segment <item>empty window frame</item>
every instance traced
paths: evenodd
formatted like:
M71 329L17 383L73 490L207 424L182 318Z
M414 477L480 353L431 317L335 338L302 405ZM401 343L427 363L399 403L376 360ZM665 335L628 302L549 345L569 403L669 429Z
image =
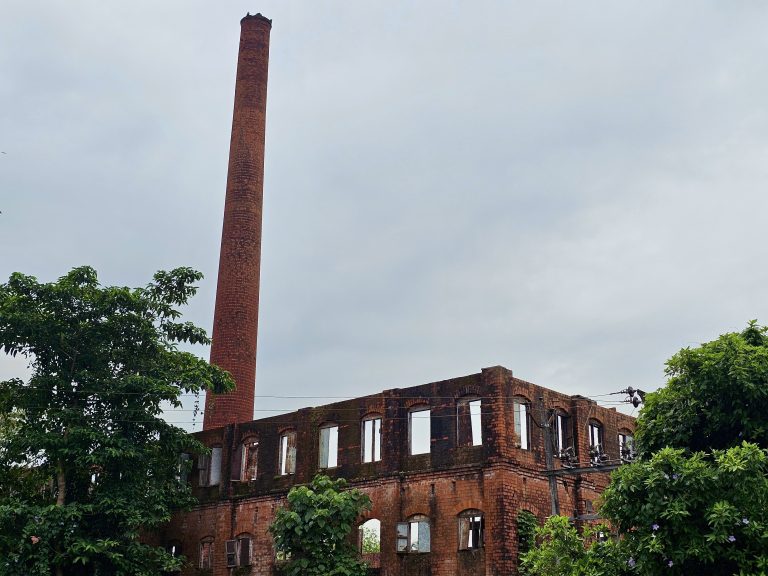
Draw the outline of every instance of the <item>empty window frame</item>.
M280 436L279 451L279 461L278 468L280 476L281 475L295 474L296 458L296 431L287 431Z
M259 443L257 439L250 438L243 442L242 449L241 475L240 478L244 481L251 481L257 479L258 465L258 451Z
M459 550L469 550L478 549L483 547L484 533L484 517L481 511L477 510L467 510L458 515L458 536Z
M595 421L589 421L589 436L590 448L603 448L603 430L602 426L599 422Z
M430 552L430 525L428 517L421 515L415 515L405 522L401 522L397 524L397 531L396 550L400 553L425 553Z
M364 555L378 555L380 552L380 528L381 524L378 519L370 519L359 526L359 552Z
M431 429L430 408L427 406L419 406L411 408L409 412L409 454L413 455L420 454L430 453L431 449Z
M604 447L604 436L602 424L594 420L590 420L588 427L590 449L590 460L592 464L601 464L608 460Z
M513 400L514 416L514 422L515 432L519 445L521 449L530 450L530 404L526 398L516 398Z
M202 570L208 570L212 569L213 563L213 553L214 541L212 537L208 537L201 540L199 547L199 556L198 567Z
M203 454L198 457L199 486L214 486L219 484L221 480L222 448L219 446L213 446L210 454Z
M481 400L478 396L460 398L457 402L457 446L475 446L482 445L481 416Z
M222 447L218 446L212 447L211 454L211 461L209 481L209 486L214 486L219 484L221 480L222 452Z
M634 440L633 435L627 431L622 431L618 434L619 454L622 461L628 462L633 460L635 455Z
M321 427L319 433L319 468L335 468L338 464L338 426L329 424Z
M570 418L567 413L560 411L555 411L553 421L553 442L555 455L562 458L568 448L573 448L573 438L571 422Z
M233 540L229 540L225 542L227 568L242 566L250 566L252 562L252 538L248 535L242 535Z
M382 420L380 416L376 415L371 415L366 417L362 420L361 433L361 443L362 447L361 451L362 463L381 461L381 428Z

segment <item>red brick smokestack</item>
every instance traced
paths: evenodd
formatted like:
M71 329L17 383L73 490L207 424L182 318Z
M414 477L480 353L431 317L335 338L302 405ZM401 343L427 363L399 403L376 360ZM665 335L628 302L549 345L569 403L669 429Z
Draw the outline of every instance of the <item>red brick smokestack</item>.
M208 429L253 420L255 385L261 243L266 109L269 44L271 21L259 14L253 16L249 14L241 20L241 29L223 225L210 362L232 373L237 388L233 393L218 395L207 393L203 428Z

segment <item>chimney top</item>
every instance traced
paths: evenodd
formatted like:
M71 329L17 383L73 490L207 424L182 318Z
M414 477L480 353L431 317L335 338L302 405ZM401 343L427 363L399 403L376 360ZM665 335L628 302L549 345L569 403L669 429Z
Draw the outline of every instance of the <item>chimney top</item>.
M252 15L248 12L245 17L241 18L241 24L247 20L256 19L261 21L265 23L271 28L272 20L265 17L260 13Z

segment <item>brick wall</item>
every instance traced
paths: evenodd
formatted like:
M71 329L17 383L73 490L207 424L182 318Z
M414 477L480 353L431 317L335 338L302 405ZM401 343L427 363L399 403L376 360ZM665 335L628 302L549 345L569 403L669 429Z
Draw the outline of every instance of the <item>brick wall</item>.
M374 507L360 522L372 517L381 520L380 574L384 576L515 575L517 562L516 516L522 508L532 511L542 520L551 513L549 482L545 470L544 436L539 426L532 424L530 450L521 449L514 432L513 398L530 399L532 418L538 421L537 402L543 398L545 413L557 408L572 415L579 464L589 465L586 427L591 419L602 423L609 456L618 458L618 429L633 430L634 419L582 397L560 394L514 377L508 369L496 366L472 375L373 395L282 415L199 432L198 437L207 445L223 447L221 482L217 486L199 487L196 469L190 478L201 503L194 511L177 515L160 537L165 541L181 541L183 553L195 564L182 574L197 575L198 543L206 537L214 537L214 566L210 576L228 576L223 543L241 534L251 534L254 544L252 575L273 574L275 558L267 528L290 486L308 482L318 470L319 427L329 422L338 425L338 466L324 471L332 477L344 477L371 497ZM557 478L557 491L562 514L575 516L589 512L588 503L595 502L609 479L605 472ZM468 395L481 398L482 446L457 446L457 400ZM425 554L396 553L396 526L417 514L430 519L431 551ZM431 412L430 453L411 456L408 451L408 410L413 405L429 405ZM477 550L459 550L458 515L467 509L481 510L485 520L484 546ZM366 463L361 462L361 420L372 413L382 415L381 461ZM297 432L296 473L279 475L279 436L288 429ZM238 449L246 439L259 439L258 474L254 481L239 480L241 456Z

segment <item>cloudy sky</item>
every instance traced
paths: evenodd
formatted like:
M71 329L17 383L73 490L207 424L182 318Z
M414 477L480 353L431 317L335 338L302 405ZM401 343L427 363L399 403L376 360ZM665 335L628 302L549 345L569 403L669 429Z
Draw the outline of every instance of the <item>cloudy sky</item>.
M212 324L240 19L248 11L273 18L268 106L262 281L257 387L259 396L355 396L473 373L500 363L522 378L566 392L598 396L630 386L651 390L664 383L663 362L676 350L743 327L752 317L768 323L766 244L768 237L768 3L760 1L457 1L158 1L3 0L0 20L0 280L17 270L52 281L77 265L92 264L105 284L144 285L156 270L191 265L207 276L185 317L207 328ZM257 398L257 417L275 410L325 403L323 399ZM0 357L0 380L24 373L23 362ZM169 417L191 428L191 412L177 412Z

